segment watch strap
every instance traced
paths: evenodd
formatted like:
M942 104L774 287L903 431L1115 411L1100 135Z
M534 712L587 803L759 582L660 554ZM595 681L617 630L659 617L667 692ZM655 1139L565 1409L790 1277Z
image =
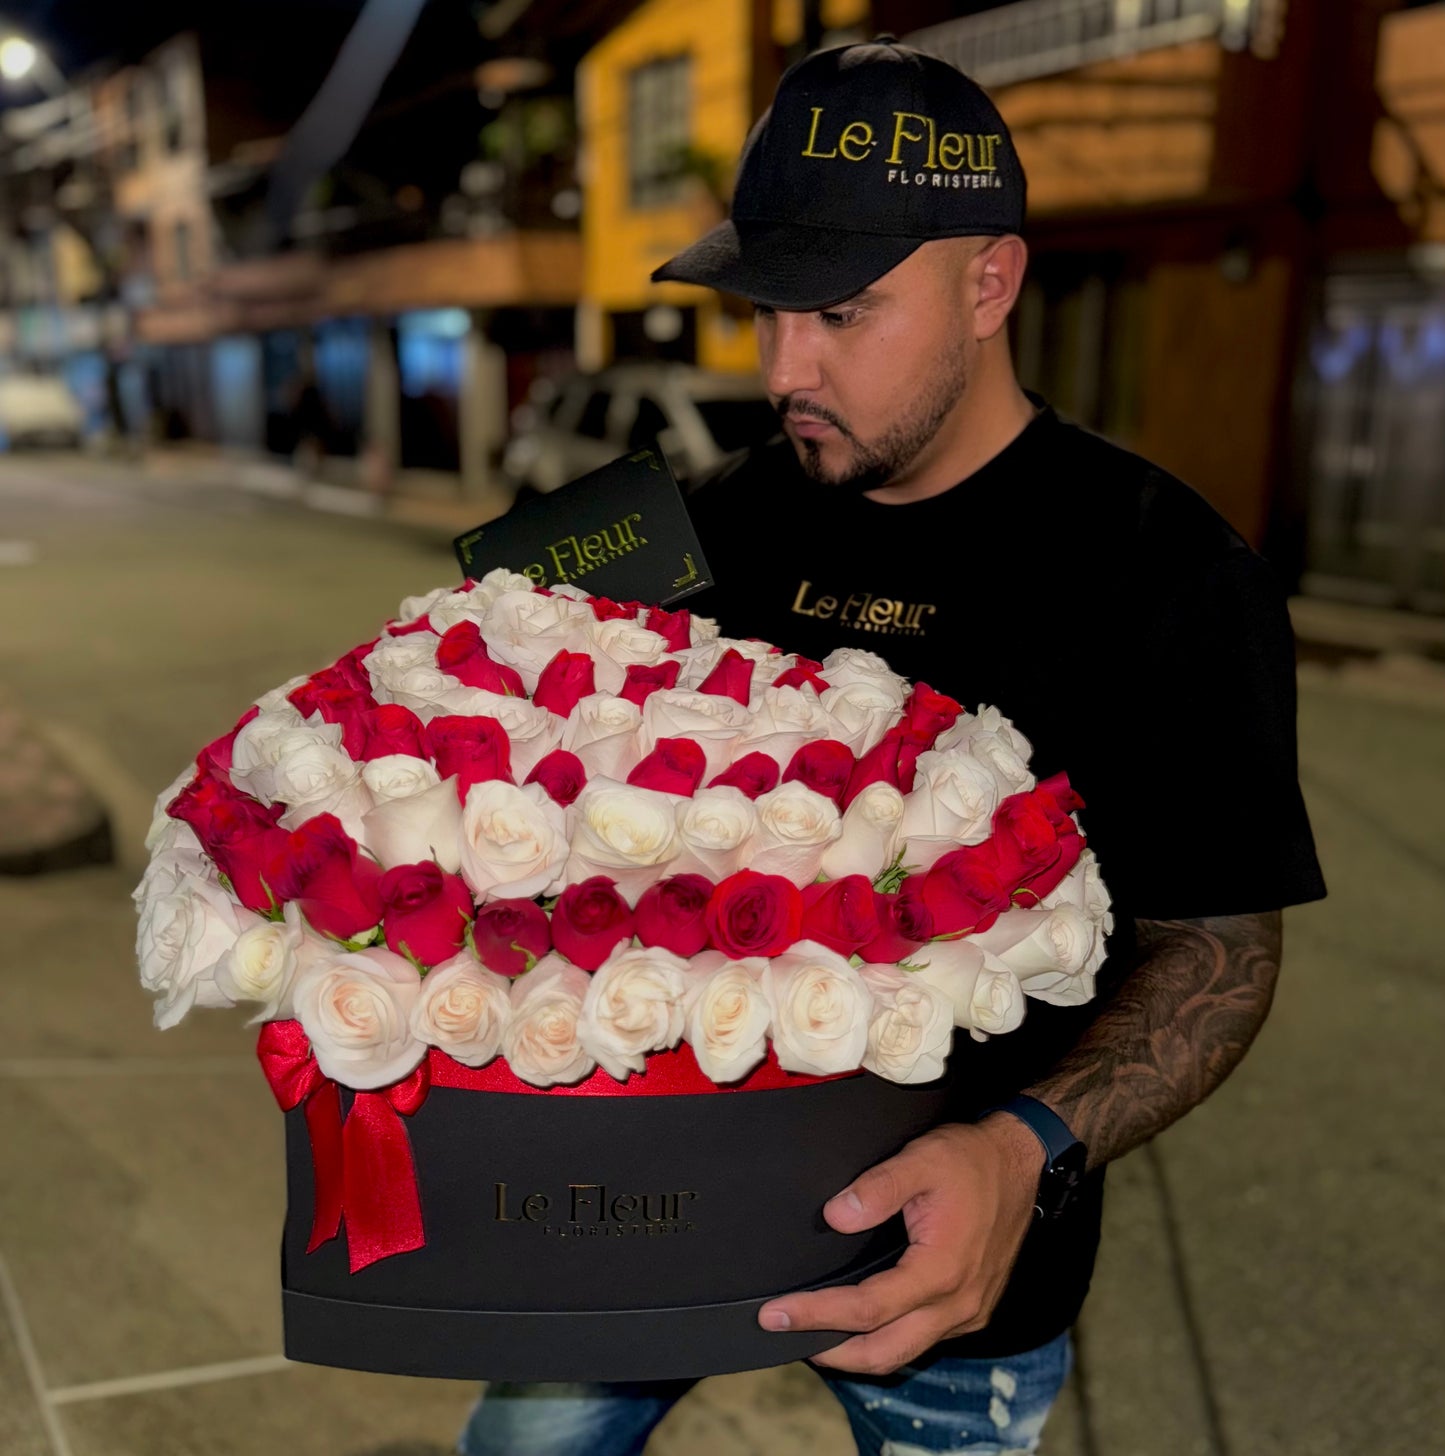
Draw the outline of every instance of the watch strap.
M1036 1135L1045 1151L1045 1167L1051 1167L1071 1147L1078 1145L1080 1141L1060 1116L1040 1100L1023 1094L1019 1094L986 1110L980 1118L999 1112L1008 1113L1024 1123Z

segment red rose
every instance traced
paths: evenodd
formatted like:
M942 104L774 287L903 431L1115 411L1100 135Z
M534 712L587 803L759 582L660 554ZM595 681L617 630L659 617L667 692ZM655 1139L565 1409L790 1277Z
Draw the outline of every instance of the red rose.
M465 685L499 694L522 697L526 695L521 677L514 669L494 661L490 656L477 624L471 621L462 621L453 626L442 637L436 650L436 662L440 670L458 678Z
M1002 801L993 814L991 846L998 864L1000 876L1008 882L1010 890L1032 879L1055 863L1060 853L1060 834L1046 810L1033 793L1025 792L1010 796ZM1062 821L1073 833L1078 833L1072 822L1066 818Z
M691 797L698 786L706 769L705 751L694 740L683 738L659 738L653 750L628 773L626 782L631 785L655 791Z
M707 906L706 919L711 944L733 958L780 955L800 938L803 904L797 887L784 877L744 869L718 883Z
M378 705L370 692L334 682L328 683L320 680L322 675L318 675L288 694L288 700L306 719L319 712L325 722L343 724Z
M598 622L616 619L636 619L639 603L618 603L607 597L591 597L589 604Z
M501 899L488 902L477 910L473 924L473 944L479 959L486 967L499 974L511 977L519 975L551 949L551 930L546 914L536 902L528 899Z
M934 919L935 934L949 935L961 932L981 932L992 926L999 913L1009 908L1013 884L1006 883L1000 872L997 854L991 841L979 845L963 847L945 854L923 877L922 902Z
M900 730L896 727L889 730L880 742L858 759L854 767L841 804L845 809L863 789L876 782L886 782L906 793L900 785L899 757L903 742Z
M650 693L660 690L670 690L675 687L681 666L676 660L657 664L631 664L626 667L624 684L618 695L623 698L641 707Z
M658 607L654 607L648 613L644 624L647 629L659 634L665 639L667 652L680 652L691 646L691 614L686 608L673 613Z
M802 939L816 941L846 957L861 951L862 947L877 938L880 928L872 883L865 875L857 874L824 883L805 886L801 892L803 906Z
M886 895L875 891L875 908L879 930L877 936L862 948L860 953L866 962L889 964L908 959L915 950L932 938L934 932L932 916L922 899L924 876L916 875L905 879L898 893Z
M432 627L428 616L424 615L405 624L394 623L388 626L387 635L394 637L409 635L422 631L435 631Z
M542 756L527 777L525 783L539 782L554 801L563 807L569 807L580 794L587 781L586 770L580 758L567 750L557 749Z
M285 898L275 887L270 867L275 856L284 849L288 835L275 824L283 810L281 805L263 806L259 801L236 790L227 779L201 772L168 806L167 814L189 824L202 846L231 884L232 891L247 908L264 913Z
M728 648L711 671L699 686L698 691L706 694L730 697L745 707L749 705L754 663L734 648Z
M708 943L707 910L714 886L706 877L696 874L681 874L666 878L650 886L639 899L634 914L635 931L641 944L648 947L659 946L685 958L697 955Z
M586 653L574 653L564 649L558 651L542 670L533 697L533 702L563 718L567 718L581 697L590 695L595 691L593 659Z
M830 800L841 809L844 795L848 788L855 762L854 753L843 744L834 740L825 739L807 743L794 754L781 778L782 782L798 781Z
M915 685L904 705L901 727L906 738L924 749L932 747L938 737L952 726L963 710L958 702L920 682Z
M774 687L798 687L811 686L819 694L827 690L830 684L821 676L822 664L800 656L793 667L778 675L772 682Z
M383 704L362 714L348 726L343 741L348 753L359 762L367 762L380 757L397 754L430 759L431 752L426 726L413 711L399 704Z
M1038 782L1033 792L1052 821L1061 833L1066 832L1064 827L1069 815L1086 807L1085 800L1073 789L1066 772L1060 772L1047 779Z
M563 890L553 910L551 926L553 943L558 952L584 970L595 971L603 964L617 945L631 939L633 932L633 913L617 891L613 880L605 876L594 876Z
M444 873L438 865L431 862L394 867L383 875L379 886L383 909L382 922L387 945L398 954L408 954L429 968L450 958L461 949L474 907L470 891L460 875Z
M211 775L230 775L234 743L239 731L259 715L260 707L252 706L230 732L203 748L197 756L197 765L200 770Z
M441 716L431 720L426 729L438 773L443 780L456 774L458 796L464 805L469 788L477 783L499 779L509 783L513 781L510 763L510 741L505 729L497 720L489 717Z
M755 799L777 787L779 780L779 769L776 761L769 756L760 752L751 752L737 759L729 768L712 779L707 787L729 786L739 788L749 799Z
M320 814L305 821L287 837L287 842L273 864L273 882L278 900L297 900L308 922L318 931L345 941L376 925L382 920L381 867L363 855L333 814Z

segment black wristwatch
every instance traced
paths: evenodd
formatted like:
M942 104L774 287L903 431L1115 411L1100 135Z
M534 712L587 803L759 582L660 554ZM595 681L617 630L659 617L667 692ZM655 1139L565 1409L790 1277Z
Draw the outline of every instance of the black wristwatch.
M1039 1140L1044 1150L1045 1160L1036 1196L1035 1215L1043 1219L1055 1219L1063 1213L1074 1199L1085 1171L1087 1154L1085 1147L1061 1118L1041 1101L1025 1095L1018 1095L985 1111L979 1120L995 1112L1008 1113L1026 1124Z

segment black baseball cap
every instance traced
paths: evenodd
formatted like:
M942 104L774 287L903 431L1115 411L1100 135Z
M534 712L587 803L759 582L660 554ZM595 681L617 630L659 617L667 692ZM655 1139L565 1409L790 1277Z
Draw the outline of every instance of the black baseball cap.
M1026 181L1007 127L984 91L953 65L884 36L878 40L815 52L793 66L780 80L772 106L753 129L742 153L730 219L654 271L651 279L708 286L787 311L827 308L852 296L903 261L923 243L936 238L1014 233L1022 229Z

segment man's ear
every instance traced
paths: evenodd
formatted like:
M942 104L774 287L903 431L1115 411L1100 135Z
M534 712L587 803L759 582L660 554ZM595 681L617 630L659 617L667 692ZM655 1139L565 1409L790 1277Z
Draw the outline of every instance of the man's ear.
M1020 236L1008 234L991 241L976 254L972 263L976 289L974 313L974 336L981 342L989 340L1002 330L1022 288L1027 264L1027 248Z

